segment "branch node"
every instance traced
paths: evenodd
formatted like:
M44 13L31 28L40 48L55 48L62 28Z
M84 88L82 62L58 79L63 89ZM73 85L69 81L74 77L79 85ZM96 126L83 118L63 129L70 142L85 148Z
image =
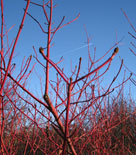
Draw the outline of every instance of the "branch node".
M49 98L47 94L44 94L43 99L44 97L44 99L48 104L48 98Z

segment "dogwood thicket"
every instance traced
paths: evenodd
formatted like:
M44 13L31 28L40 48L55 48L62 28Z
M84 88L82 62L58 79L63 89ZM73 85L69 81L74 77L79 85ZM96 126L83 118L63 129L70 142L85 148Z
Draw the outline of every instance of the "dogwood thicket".
M65 63L65 59L61 58L56 62L50 58L55 34L59 31L63 31L63 27L74 24L81 14L79 14L70 21L65 21L65 16L59 21L57 21L58 25L55 24L53 10L57 8L56 1L50 0L46 1L42 0L37 3L36 1L25 0L26 6L24 10L22 8L23 16L19 18L21 21L15 39L9 39L9 34L12 30L13 26L9 27L6 23L4 13L4 7L3 0L1 0L1 31L0 36L1 40L0 59L0 154L35 154L39 155L46 154L75 154L135 154L136 146L136 112L135 103L131 97L131 95L126 99L123 94L124 86L131 79L132 73L129 78L124 77L120 84L113 86L122 69L123 64L123 60L121 60L121 64L114 64L118 70L115 76L111 77L111 82L108 87L104 88L101 83L101 79L104 79L105 73L109 71L112 63L114 63L113 59L116 59L116 54L119 52L118 43L114 44L101 58L95 59L96 47L92 50L90 55L90 39L86 30L86 35L88 47L88 56L86 59L88 62L88 66L83 66L82 61L82 56L78 59L79 63L75 67L71 68L71 73L67 73L66 69L59 66ZM27 58L22 58L22 64L20 70L18 70L13 58L15 54L18 42L27 16L27 20L36 23L38 30L40 27L42 33L46 36L47 40L45 40L46 44L38 48L33 45L31 51L32 55ZM33 76L34 69L41 72L45 73L45 81L43 82L36 80L34 81L42 88L40 97L29 88L29 78ZM43 17L37 10L37 17L33 16L30 12L32 5L43 11ZM54 74L54 80L50 79L50 74L52 70ZM88 69L86 73L82 71L85 67ZM112 94L115 90L118 92L116 96ZM42 24L38 19L42 17Z

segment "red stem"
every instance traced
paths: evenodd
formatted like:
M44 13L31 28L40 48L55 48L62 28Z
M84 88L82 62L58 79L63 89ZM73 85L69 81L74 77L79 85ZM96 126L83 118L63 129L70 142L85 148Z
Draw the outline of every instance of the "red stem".
M68 79L65 74L63 73L62 72L53 61L51 61L47 56L45 56L44 51L41 52L41 53L44 58L45 59L47 60L47 62L49 62L56 70L63 79L68 84ZM64 75L63 75L64 74ZM65 76L65 77L64 76ZM65 77L66 77L66 78ZM66 78L67 78L67 79Z
M108 63L110 63L116 54L118 53L119 49L117 48L115 48L113 53L112 56L101 65L95 69L91 72L74 81L72 84L75 84L80 81L84 79L85 78L86 78L91 75L95 73L102 68Z
M69 126L68 128L69 124L69 114L70 108L71 94L72 82L72 78L70 78L70 84L68 86L68 93L67 97L68 95L67 99L68 98L67 102L66 115L65 129L64 141L63 148L63 153L61 154L65 155L66 151L67 139L69 136Z
M2 95L3 95L2 93L4 92L0 91L0 146L3 154L6 150L7 153L7 151L4 144L3 139L4 124L4 104ZM1 56L1 62L0 64L2 68L4 66L2 65L4 61L3 56L3 26L4 22L3 7L3 0L1 0L1 21L2 19L1 28L1 52L0 50L1 54L0 52ZM2 91L2 84L3 76L3 72L1 69L1 73L0 86L1 86L0 88Z
M52 18L53 5L53 1L51 0L50 3L50 19L48 25L48 33L47 48L47 58L50 59L50 46L51 36L51 32ZM45 90L45 94L48 94L49 88L49 63L47 60L46 64L46 68L47 66L46 71L46 75Z
M21 24L17 35L15 40L11 54L9 60L5 75L3 82L1 86L0 93L1 94L3 88L7 78L9 69L10 69L10 65L12 60L15 49L16 46L21 32L23 27L24 22L27 12L30 2L30 0L28 0L27 3L23 18Z

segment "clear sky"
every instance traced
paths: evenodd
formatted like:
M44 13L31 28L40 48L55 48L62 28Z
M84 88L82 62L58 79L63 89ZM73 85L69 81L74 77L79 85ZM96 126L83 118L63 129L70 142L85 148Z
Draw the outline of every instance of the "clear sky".
M77 64L80 56L83 58L83 68L87 69L86 57L87 59L87 47L85 47L86 43L86 34L84 29L84 25L86 26L88 33L91 38L91 42L96 48L96 54L97 58L103 55L118 41L124 37L123 41L119 46L120 51L113 62L113 64L109 73L107 73L106 78L111 79L111 81L116 72L119 67L120 61L119 56L124 59L124 63L133 71L136 73L135 67L136 65L136 57L130 52L128 48L131 47L130 42L136 43L136 41L128 35L128 31L134 33L126 19L121 11L121 7L126 12L132 23L136 26L136 0L73 0L54 0L54 4L59 4L54 10L54 14L53 19L56 26L59 22L63 16L67 16L64 22L65 23L75 18L80 12L80 16L78 20L68 26L65 27L57 32L53 40L54 46L51 50L51 59L57 62L61 56L64 56L65 63L62 63L65 68L66 68L65 72L70 70L70 66L72 61L73 65ZM24 26L24 28L21 34L16 50L16 56L14 60L18 64L18 68L21 64L21 60L24 56L35 55L32 46L34 45L37 51L37 53L40 46L46 47L46 40L47 36L44 34L42 32L38 26L31 18L27 16ZM23 13L23 8L25 8L26 2L23 0L8 0L4 2L4 12L5 22L8 28L15 24L14 28L9 34L9 38L10 42L15 36L17 32ZM42 12L40 8L30 4L29 12L39 21L44 25L45 19ZM123 71L117 82L121 81L123 77ZM42 3L42 0L33 0L33 2L37 2ZM40 54L39 55L39 59L44 62ZM35 90L37 86L34 84L33 86ZM34 81L33 77L31 81ZM83 46L84 48L79 49ZM110 52L109 56L112 54Z

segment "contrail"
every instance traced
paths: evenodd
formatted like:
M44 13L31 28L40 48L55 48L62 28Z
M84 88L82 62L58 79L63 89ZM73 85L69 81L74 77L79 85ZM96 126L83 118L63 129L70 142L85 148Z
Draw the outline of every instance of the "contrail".
M74 52L79 50L88 46L88 44L81 46L77 48L64 52L65 53L61 52L60 54L57 55L66 55L66 54ZM89 45L93 45L93 43L89 43Z

